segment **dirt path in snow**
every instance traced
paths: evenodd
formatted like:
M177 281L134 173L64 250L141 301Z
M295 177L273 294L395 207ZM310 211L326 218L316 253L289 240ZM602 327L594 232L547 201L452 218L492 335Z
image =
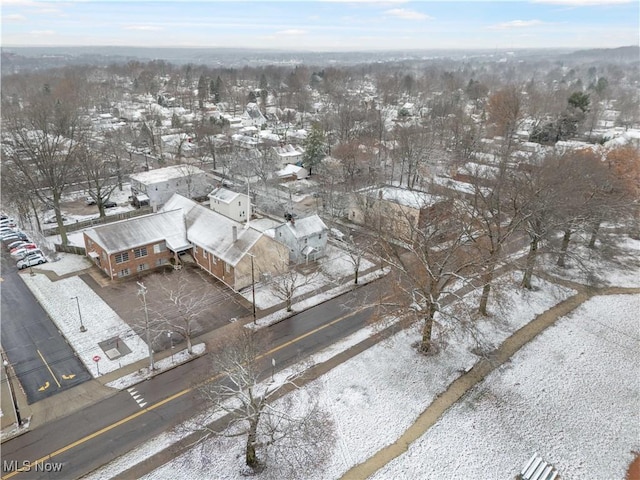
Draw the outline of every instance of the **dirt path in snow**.
M353 467L342 476L342 480L360 480L368 478L391 461L402 454L408 449L409 445L419 438L438 421L441 416L469 390L480 382L489 374L506 362L515 353L547 328L555 323L557 319L567 315L593 296L620 294L635 294L640 293L640 288L610 287L595 289L571 282L570 288L574 288L578 293L570 297L539 315L533 320L506 339L501 346L492 353L490 360L482 359L470 370L457 379L423 411L413 424L393 443L383 448L364 462ZM548 278L548 280L563 283L554 278Z

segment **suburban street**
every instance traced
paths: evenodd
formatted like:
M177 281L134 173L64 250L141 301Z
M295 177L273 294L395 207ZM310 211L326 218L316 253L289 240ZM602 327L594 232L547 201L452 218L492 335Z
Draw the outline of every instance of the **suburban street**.
M76 478L116 458L198 412L205 405L193 386L212 376L210 360L206 355L135 386L136 391L147 401L143 410L126 389L85 409L26 433L3 444L3 461L33 462L37 461L62 462L62 469L58 472L7 472L3 463L3 479L13 478ZM265 377L272 374L272 358L278 370L332 344L366 325L371 315L371 307L355 307L359 299L372 295L380 282L373 282L354 291L333 299L267 328L264 334L269 335L271 348L261 355Z
M91 379L85 367L21 279L13 260L3 248L2 257L2 265L1 314L2 318L1 343L8 360L25 392L29 405Z

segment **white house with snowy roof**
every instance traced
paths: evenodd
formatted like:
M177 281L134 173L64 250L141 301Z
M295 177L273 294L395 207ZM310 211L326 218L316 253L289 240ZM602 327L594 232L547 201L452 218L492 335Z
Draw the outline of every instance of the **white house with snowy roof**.
M206 197L213 187L209 179L204 171L190 164L181 164L130 175L132 196L135 203L147 203L153 207L158 208L165 204L172 195L177 193L190 198Z
M208 194L209 199L210 209L231 219L238 222L246 222L251 215L251 208L249 196L247 194L235 192L220 186Z
M289 260L297 264L313 261L325 255L328 235L328 229L326 225L317 214L297 220L292 217L285 223L274 228L274 236L275 240L287 246L289 250Z

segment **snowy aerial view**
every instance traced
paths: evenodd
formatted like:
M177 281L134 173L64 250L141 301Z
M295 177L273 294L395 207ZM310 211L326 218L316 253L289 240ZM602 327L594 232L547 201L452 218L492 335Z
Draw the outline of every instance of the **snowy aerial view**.
M139 479L375 480L452 479L559 480L640 480L640 4L631 0L405 1L308 0L251 2L224 0L129 2L20 0L3 2L1 23L0 304L0 480Z

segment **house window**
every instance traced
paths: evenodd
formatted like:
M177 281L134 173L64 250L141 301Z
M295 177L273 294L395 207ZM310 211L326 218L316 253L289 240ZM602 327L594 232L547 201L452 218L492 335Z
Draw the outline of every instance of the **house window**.
M140 272L145 270L148 269L148 265L145 263L143 264L139 264L137 267L137 271Z
M165 264L165 259L163 258L158 258L156 261L156 266L163 266L161 265Z
M130 275L130 270L129 268L125 268L125 269L119 271L118 273L118 277L124 277Z
M207 259L208 254L206 253L208 252L203 250L203 258L206 259Z
M146 247L142 247L140 248L134 249L134 254L135 258L139 258L147 256L147 249Z
M305 244L309 243L308 242L308 238L303 239L305 240Z
M226 273L230 273L230 268L229 264L225 264L225 269Z
M106 252L102 251L102 260L105 261L107 260L107 257Z
M166 250L166 244L164 243L157 243L159 244L155 244L153 248L154 250L154 254L157 254L162 252Z
M322 238L322 234L320 233L318 237L320 240Z
M198 247L196 246L194 246L194 254L197 254L198 252Z
M239 200L238 205L241 206L241 201L240 202Z
M217 264L217 258L213 255L211 255L211 259L213 264Z
M115 257L115 261L117 264L122 263L129 261L129 253L127 252L121 252L123 253L116 254Z

